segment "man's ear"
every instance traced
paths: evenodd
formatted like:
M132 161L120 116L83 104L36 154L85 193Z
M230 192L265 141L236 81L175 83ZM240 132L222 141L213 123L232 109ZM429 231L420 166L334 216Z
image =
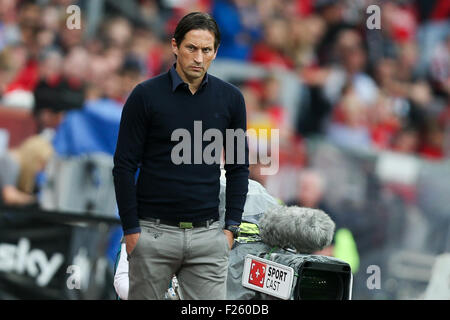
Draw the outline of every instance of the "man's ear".
M221 44L219 44L216 49L214 55L213 60L216 58L220 45Z
M175 38L172 38L171 43L172 48L172 52L176 55L178 55L178 48Z

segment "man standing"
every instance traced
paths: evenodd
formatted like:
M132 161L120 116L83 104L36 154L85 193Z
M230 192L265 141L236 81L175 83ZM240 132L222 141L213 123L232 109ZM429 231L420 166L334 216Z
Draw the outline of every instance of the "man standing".
M130 280L129 299L162 299L173 274L177 274L182 299L226 299L226 280L229 250L238 232L248 188L248 148L245 136L239 144L239 135L231 137L225 133L230 130L242 132L246 131L246 113L244 99L238 88L206 73L216 56L220 41L220 34L216 23L210 14L195 12L184 16L177 26L172 41L172 49L177 61L168 72L143 82L135 87L124 105L115 155L113 174L119 213L124 231L129 264L129 274ZM218 221L220 162L202 161L208 138L203 133L211 129L221 132L226 157L225 166L227 182L225 228ZM182 151L182 162L174 161L173 155L181 136L173 134L180 129L194 137ZM202 139L200 149L198 143L199 127ZM135 173L139 166L140 172L135 185Z

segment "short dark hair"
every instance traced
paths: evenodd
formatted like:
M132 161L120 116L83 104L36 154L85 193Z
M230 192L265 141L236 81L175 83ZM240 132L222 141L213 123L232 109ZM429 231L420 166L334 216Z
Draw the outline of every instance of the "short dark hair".
M179 22L175 30L173 38L174 38L178 47L184 39L185 36L189 31L199 29L207 30L213 33L215 38L214 45L214 50L216 51L220 43L220 32L217 24L213 17L210 14L201 12L193 12L184 16Z

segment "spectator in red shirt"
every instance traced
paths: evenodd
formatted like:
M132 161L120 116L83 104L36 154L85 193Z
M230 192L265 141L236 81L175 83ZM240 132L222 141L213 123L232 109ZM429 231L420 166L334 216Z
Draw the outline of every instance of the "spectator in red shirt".
M288 30L288 24L284 19L278 18L273 18L266 22L264 29L264 34L263 41L253 47L250 59L253 62L269 67L279 67L287 69L294 69L294 63L288 55L287 49L289 28Z

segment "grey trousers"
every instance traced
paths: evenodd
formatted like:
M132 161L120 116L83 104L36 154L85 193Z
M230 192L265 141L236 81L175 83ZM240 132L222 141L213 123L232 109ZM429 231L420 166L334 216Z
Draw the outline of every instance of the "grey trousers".
M226 281L228 269L228 260L230 251L227 239L218 221L214 222L208 227L201 227L189 229L183 229L173 226L140 220L141 234L135 247L128 257L129 265L129 300L158 299L163 299L171 279L174 273L178 279L181 299L192 300L222 300L226 298Z

